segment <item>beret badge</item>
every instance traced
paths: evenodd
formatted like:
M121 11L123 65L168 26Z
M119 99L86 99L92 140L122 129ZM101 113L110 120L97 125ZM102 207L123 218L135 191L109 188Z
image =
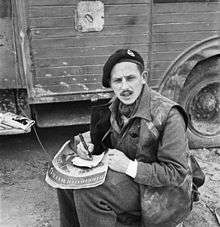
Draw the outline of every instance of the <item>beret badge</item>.
M127 54L133 57L135 57L135 55L132 51L128 49L127 52Z

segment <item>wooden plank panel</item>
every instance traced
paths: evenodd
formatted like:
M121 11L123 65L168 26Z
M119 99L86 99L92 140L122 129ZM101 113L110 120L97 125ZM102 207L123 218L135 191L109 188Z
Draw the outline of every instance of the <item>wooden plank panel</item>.
M202 22L194 23L180 23L164 24L154 25L153 28L153 32L156 33L166 33L170 32L174 33L181 32L187 31L185 32L194 31L205 31L220 30L220 23L218 22L215 23L214 21L211 23Z
M150 4L127 4L125 5L105 5L105 14L106 16L126 15L138 15L149 14L150 12Z
M216 12L208 12L196 13L198 12L190 13L175 13L161 14L153 13L152 22L154 24L176 23L180 23L197 22L208 22L206 23L217 21L215 22L219 21L220 17L220 11Z
M31 18L48 17L74 17L74 13L75 7L69 6L64 6L54 7L50 6L52 7L32 7L29 11L29 17Z
M33 28L47 28L66 27L74 27L74 18L72 17L49 17L47 18L41 17L39 18L30 18L30 27ZM120 15L116 16L105 16L104 26L121 25L125 25L146 24L146 21L147 15L145 14L141 15L137 15L121 16Z
M46 67L50 67L69 66L74 66L93 65L99 65L104 64L108 57L106 54L106 56L102 55L103 56L89 56L81 57L57 58L48 58L38 59L34 60L34 64L36 68L41 67L41 68Z
M74 10L77 8L74 6L43 6L45 7L33 6L29 11L29 16L30 18L49 17L63 17L74 16ZM130 15L145 14L150 12L150 8L147 3L143 5L141 4L128 4L126 5L106 5L105 8L105 15Z
M46 29L36 29L38 30L33 29L31 32L33 38L40 38L59 37L66 37L79 36L77 37L84 36L92 36L96 37L103 36L119 35L132 34L146 34L146 31L148 31L148 24L141 26L114 26L104 27L104 28L101 32L93 33L81 33L77 32L74 28L66 28Z
M152 53L151 57L152 61L152 63L156 61L171 61L175 59L180 53L181 55L181 51L177 52L162 52Z
M148 57L148 44L149 38L147 34L149 28L146 24L150 10L149 0L139 0L134 3L132 0L121 0L117 1L111 0L104 0L105 8L105 26L103 32L82 33L74 30L74 10L76 6L74 0L71 3L67 0L62 1L58 0L53 0L35 1L31 0L32 5L29 12L31 32L31 46L34 71L34 79L35 95L41 95L42 87L46 94L63 94L71 92L77 93L93 91L96 92L96 89L103 90L101 83L102 69L104 63L111 53L120 48L130 48L139 51L146 60ZM68 12L64 11L68 8Z
M87 75L79 75L60 77L53 77L55 76L49 77L36 77L34 80L34 84L40 84L43 86L47 86L49 87L58 85L69 84L88 83L101 83L102 77L102 75L100 74L91 74Z
M219 3L215 2L210 2L212 3L206 2L203 3L199 2L197 3L178 3L160 4L155 4L153 5L153 9L154 13L183 13L196 12L194 13L203 12L212 12L219 11Z
M156 69L152 70L151 74L151 78L153 78L153 80L162 80L162 76L164 75L165 71L166 70L159 70Z
M68 5L72 5L77 1L71 0L36 0L30 0L30 4L33 6L59 6ZM101 1L105 4L115 4L113 5L120 4L130 4L134 3L134 0L116 0L118 1L112 0L103 0ZM135 0L135 4L139 4L150 3L150 0Z
M100 91L104 90L101 83L93 83L89 84L79 83L80 84L70 85L66 84L49 87L51 86L47 86L37 85L35 87L35 90L39 90L41 95L42 94L44 93L41 91L45 91L45 94L50 93L54 95L57 94L67 93L71 92L76 93L80 93L84 92L85 93L89 91Z
M29 0L29 4L32 6L50 6L48 5L55 6L63 6L67 5L69 6L74 4L74 1L72 0Z
M159 43L152 43L152 52L167 52L171 50L174 51L181 51L185 50L194 44L195 44L195 41L190 41L192 42L175 42Z
M96 65L84 65L78 66L74 64L72 65L74 66L67 66L53 67L49 67L37 68L36 71L36 77L43 77L47 78L58 77L67 77L77 75L95 74L99 74L102 73L102 68L104 64L108 57L109 56L103 57L103 60L102 64ZM144 57L147 55L141 55ZM161 64L163 64L162 62ZM166 62L165 64L167 64ZM46 60L45 61L46 63Z
M104 30L100 33L75 34L74 33L72 29L55 29L57 30L51 29L49 32L49 29L41 29L39 34L38 35L38 30L32 31L32 33L33 37L38 38L50 38L55 37L53 38L66 37L75 37L79 39L81 39L81 37L92 37L97 38L98 41L99 36L107 36L137 34L142 35L146 35L147 28L143 26L132 26L128 27L124 26L120 26L120 27L109 29ZM152 41L153 43L158 42L164 43L165 42L182 42L187 41L185 42L200 40L204 39L207 37L217 34L219 34L219 31L205 31L207 32L201 31L203 32L191 32L169 33L153 33Z
M135 50L139 51L142 53L147 53L148 51L148 46L146 45L134 45L132 46L128 44L125 44L123 47L120 45L111 46L95 47L82 48L82 47L69 48L65 48L53 49L47 48L36 50L35 49L34 54L35 58L54 58L61 57L61 58L65 56L66 57L74 57L79 56L77 57L84 56L90 56L103 55L107 55L114 52L115 51L120 48L131 48Z
M43 18L45 17L35 18L30 18L30 28L47 28L64 27L74 27L74 20L73 16L69 16L71 17L51 17Z
M156 61L152 62L152 68L151 66L152 70L166 70L169 66L171 63L171 61Z
M157 33L153 34L152 42L154 43L161 42L159 43L172 42L181 42L196 41L200 41L204 39L214 35L219 34L219 31L207 31L205 32L193 32L169 33Z
M101 75L102 73L102 65L86 65L88 66L76 67L78 66L68 67L44 68L38 68L36 73L37 73L36 77L41 77L45 78L45 81L50 79L53 84L57 82L63 81L68 82L66 81L71 81L72 83L77 82L89 81L93 80L97 81L97 75ZM177 57L177 53L158 53L153 55L154 62L153 69L155 68L157 72L161 70L162 69L166 69L170 63L170 61L156 61L156 59L160 59L164 58L166 59L173 60L176 55ZM41 78L39 78L35 81L41 81ZM61 77L61 79L57 79L57 77ZM105 63L106 59L104 59ZM106 58L108 57L107 55Z
M75 57L71 57L67 58L63 57L59 58L51 58L35 59L34 63L35 67L42 67L40 68L47 67L68 66L74 66L93 65L103 65L106 61L109 56L109 54L107 55L103 55L99 56L95 55L93 56ZM147 59L148 58L148 54L142 54L143 59Z
M91 65L87 66L71 66L65 67L47 68L40 68L36 69L36 77L48 77L46 78L53 77L62 77L78 75L95 74L101 74L102 72L102 65Z
M219 21L217 23L213 23L213 29L217 31L220 31L220 21L219 23L220 19L219 17ZM220 32L217 33L220 34Z
M137 35L139 36L129 36L103 37L99 37L99 40L97 44L97 38L95 37L89 37L79 39L75 38L45 39L37 39L32 41L32 49L34 50L38 50L42 48L47 48L49 47L55 49L55 48L76 47L102 46L107 45L105 46L114 45L121 45L130 44L131 46L135 44L143 44L148 45L147 39L148 40L147 34L146 36L141 36ZM177 42L154 43L152 43L152 51L155 52L166 52L171 50L176 51L183 50L195 44L195 41L183 42L179 42L175 41ZM54 65L55 63L50 62Z
M220 0L207 0L209 1L205 0L153 0L154 3L176 3L191 2L217 2Z
M148 84L149 84L149 86L157 90L158 89L160 84L162 80L160 79L161 80L157 80L151 79L153 80L150 80Z
M31 45L33 49L48 48L46 47L54 48L75 47L98 46L111 45L138 44L143 44L143 43L147 45L148 43L149 38L147 34L140 35L138 34L133 34L135 35L131 35L103 36L99 36L97 42L97 37L91 36L87 37L85 36L80 38L76 37L58 38L36 39L32 39Z
M34 79L35 84L41 84L44 88L44 86L48 86L49 87L59 85L66 86L74 84L83 83L97 83L101 82L102 78L102 74L101 73L99 74L91 74L77 75L73 75L69 74L64 77L63 77L58 74L50 74L50 76L39 77L35 77L35 81ZM168 66L171 63L169 62L160 62L165 64L166 64L166 67L162 68L163 67L157 67L152 70L153 74L152 74L154 79L156 79L160 78L160 75L165 72L165 70ZM40 71L43 72L43 70Z
M166 70L152 70L152 76L150 80L150 84L154 86L157 85L159 85L161 82L163 78L165 71Z

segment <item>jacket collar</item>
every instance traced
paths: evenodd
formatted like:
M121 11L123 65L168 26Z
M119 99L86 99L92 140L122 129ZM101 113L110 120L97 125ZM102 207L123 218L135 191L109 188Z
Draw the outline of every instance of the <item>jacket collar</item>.
M144 84L143 90L141 95L141 99L138 107L136 112L135 113L131 118L136 118L136 117L145 119L149 121L151 121L150 108L151 90L147 84L145 86ZM113 99L109 102L111 103L109 107L109 108L112 114L111 115L111 119L115 119L119 102L118 98L117 97L113 97Z
M141 95L141 99L137 110L133 117L133 118L136 117L143 118L150 121L151 120L150 107L151 94L151 90L147 84L146 84L143 89L143 91Z

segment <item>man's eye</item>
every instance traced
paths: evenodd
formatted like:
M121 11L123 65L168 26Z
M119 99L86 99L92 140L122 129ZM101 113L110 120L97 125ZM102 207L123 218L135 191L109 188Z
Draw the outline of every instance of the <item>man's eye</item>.
M132 76L128 76L127 79L127 81L131 81L135 79L137 77L130 75Z
M114 79L113 82L115 83L119 83L123 80L119 79Z

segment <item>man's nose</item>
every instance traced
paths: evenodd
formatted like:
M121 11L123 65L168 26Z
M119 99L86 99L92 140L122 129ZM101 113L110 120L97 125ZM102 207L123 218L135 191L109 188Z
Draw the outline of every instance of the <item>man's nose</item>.
M121 88L124 90L128 88L128 84L125 78L122 79L122 84Z

